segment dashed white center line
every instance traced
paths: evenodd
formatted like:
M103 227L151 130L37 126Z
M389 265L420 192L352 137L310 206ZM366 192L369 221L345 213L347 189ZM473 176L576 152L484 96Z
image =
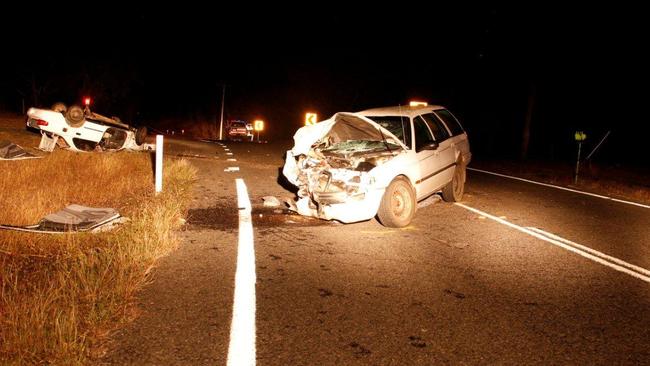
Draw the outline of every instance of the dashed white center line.
M622 272L646 282L650 283L650 271L644 268L629 263L595 250L539 229L530 227L523 227L477 209L460 203L454 203L458 206L482 216L552 244L584 257L593 261L611 268L617 271Z
M237 161L237 160L233 158L230 158L226 160L229 162L233 162Z
M224 172L235 172L239 171L239 167L229 167L224 169Z
M239 210L239 234L233 310L227 364L229 366L252 366L256 364L256 327L255 323L256 303L255 285L256 283L254 243L250 201L244 181L238 178L236 182L238 206Z

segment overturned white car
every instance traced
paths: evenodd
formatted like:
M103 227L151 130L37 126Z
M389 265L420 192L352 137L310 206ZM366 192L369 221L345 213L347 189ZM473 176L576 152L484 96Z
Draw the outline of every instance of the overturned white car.
M457 201L462 198L466 174L465 166L472 160L467 135L455 117L443 107L438 106L376 108L355 113L337 113L329 119L316 124L300 128L294 136L295 146L287 152L283 173L290 182L299 188L297 201L292 208L300 214L328 220L336 220L347 223L371 219L376 216L383 225L391 227L404 227L411 222L417 207L417 202L441 190L444 201Z
M143 150L147 131L146 127L135 128L123 123L117 117L109 118L91 111L87 107L83 109L75 105L68 107L58 102L50 109L30 108L27 113L27 126L39 130L42 136L39 148L46 151L52 151L56 145L75 151L94 151L130 149L135 150Z

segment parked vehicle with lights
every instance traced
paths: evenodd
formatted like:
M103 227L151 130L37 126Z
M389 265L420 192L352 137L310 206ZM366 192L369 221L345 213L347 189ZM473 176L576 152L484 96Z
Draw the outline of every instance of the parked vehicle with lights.
M234 120L229 122L226 128L227 133L226 134L228 140L235 141L252 141L254 136L253 132L253 128L252 124L246 122L241 120Z

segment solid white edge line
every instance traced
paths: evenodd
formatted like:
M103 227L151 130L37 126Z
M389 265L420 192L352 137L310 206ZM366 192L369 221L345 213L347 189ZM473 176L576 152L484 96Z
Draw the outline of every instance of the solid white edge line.
M532 230L548 237L552 239L560 241L564 243L575 247L581 250L585 251L609 261L630 269L637 272L650 277L650 270L646 269L624 261L593 249L580 244L561 237L554 234L535 227L526 227L527 229Z
M646 282L650 283L650 277L636 272L617 264L609 262L600 257L566 244L558 240L556 240L521 226L517 225L505 220L469 206L456 202L455 205L456 205L470 211L486 217L509 227L555 245L579 255L596 262L639 279Z
M227 362L227 366L254 366L256 362L256 327L255 323L256 303L255 287L256 281L254 243L251 210L251 205L246 186L242 178L236 179L237 201L239 212L239 232L236 275L235 273L235 286L229 348Z
M467 170L475 171L516 180L558 189L586 195L622 203L636 206L650 209L650 205L643 204L635 202L623 200L606 196L583 191L573 189L541 182L531 180L513 176L498 173L480 169L467 167Z

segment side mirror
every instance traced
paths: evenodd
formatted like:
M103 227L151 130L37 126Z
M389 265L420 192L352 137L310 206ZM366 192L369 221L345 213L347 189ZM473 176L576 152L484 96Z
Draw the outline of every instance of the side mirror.
M434 141L432 142L431 142L418 148L417 147L417 152L419 152L425 150L436 150L439 146L440 145L436 142Z

